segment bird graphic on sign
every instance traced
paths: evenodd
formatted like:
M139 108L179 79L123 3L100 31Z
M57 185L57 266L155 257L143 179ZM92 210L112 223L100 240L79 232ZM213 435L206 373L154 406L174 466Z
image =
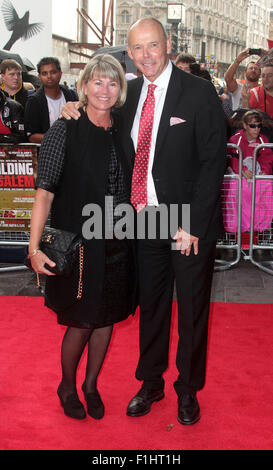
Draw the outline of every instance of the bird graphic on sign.
M8 0L4 0L1 8L4 20L7 30L12 32L11 36L7 43L3 48L5 50L10 50L15 43L18 39L27 40L39 33L43 29L44 25L43 23L29 23L29 11L26 11L24 15L20 18L11 2Z

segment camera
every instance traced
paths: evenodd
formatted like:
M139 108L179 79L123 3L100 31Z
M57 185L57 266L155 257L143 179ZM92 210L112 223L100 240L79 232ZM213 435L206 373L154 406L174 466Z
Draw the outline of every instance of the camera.
M261 51L262 52L260 48L258 49L251 49L250 47L249 51L249 55L261 55Z
M193 74L197 74L200 73L200 64L198 63L190 63L189 65L191 73Z

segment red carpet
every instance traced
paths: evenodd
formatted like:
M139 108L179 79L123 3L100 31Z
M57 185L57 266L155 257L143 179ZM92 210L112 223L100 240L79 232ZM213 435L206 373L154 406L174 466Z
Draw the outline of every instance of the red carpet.
M116 326L109 353L99 379L99 388L105 404L106 414L103 420L97 422L88 416L86 420L78 422L66 417L57 399L56 391L60 378L60 347L64 328L57 325L55 315L44 307L42 298L20 297L0 297L1 325L0 333L1 363L1 380L0 401L1 405L0 450L191 450L240 450L268 450L273 448L272 353L273 321L273 306L266 304L245 304L215 303L211 305L211 312L206 387L198 394L202 415L201 420L193 426L181 426L176 419L176 398L172 384L176 377L175 352L177 339L176 330L176 303L174 309L170 355L170 366L165 375L166 383L166 398L160 402L153 404L151 413L141 418L128 418L125 413L127 404L140 385L134 377L138 351L138 315ZM79 395L85 367L83 359L78 375Z

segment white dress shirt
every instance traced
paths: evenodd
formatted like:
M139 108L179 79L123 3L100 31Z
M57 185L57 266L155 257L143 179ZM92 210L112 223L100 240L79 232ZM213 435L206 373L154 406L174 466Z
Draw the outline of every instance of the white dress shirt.
M138 133L142 107L147 96L148 86L152 83L157 86L154 92L155 100L155 105L153 126L149 159L147 185L147 205L159 206L155 188L155 187L152 175L152 171L157 134L165 99L168 86L172 70L172 64L170 60L166 68L162 73L154 82L151 82L143 75L144 80L135 117L131 132L131 136L134 144L135 152L137 148Z

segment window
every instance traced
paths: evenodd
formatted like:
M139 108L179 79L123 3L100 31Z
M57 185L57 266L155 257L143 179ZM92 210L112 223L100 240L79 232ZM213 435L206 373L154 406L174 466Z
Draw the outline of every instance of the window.
M201 28L201 20L200 16L196 16L195 21L195 26L196 30L200 30Z
M121 13L121 20L122 24L129 24L130 20L130 16L128 11L127 10L123 10Z
M119 36L119 44L122 45L126 45L127 43L127 33L120 33Z
M195 55L199 57L200 53L200 41L199 39L195 39L194 42L194 55Z

